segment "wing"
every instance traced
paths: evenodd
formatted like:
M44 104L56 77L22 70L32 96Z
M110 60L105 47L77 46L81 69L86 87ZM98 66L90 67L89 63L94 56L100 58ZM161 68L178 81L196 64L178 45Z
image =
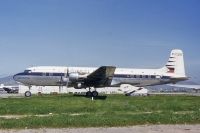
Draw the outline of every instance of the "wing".
M113 78L116 67L112 66L103 66L99 68L95 71L89 75L87 77L84 81L84 83L86 86L93 87L103 87L110 86L111 83Z

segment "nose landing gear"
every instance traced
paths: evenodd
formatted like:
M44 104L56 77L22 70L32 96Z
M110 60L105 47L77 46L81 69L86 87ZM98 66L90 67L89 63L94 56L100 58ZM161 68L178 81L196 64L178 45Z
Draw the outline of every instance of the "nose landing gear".
M29 86L29 91L27 91L24 93L25 97L31 97L31 95L32 95L30 90L31 88L31 86Z
M32 95L30 91L26 91L24 95L26 96L24 97L31 97L31 95Z

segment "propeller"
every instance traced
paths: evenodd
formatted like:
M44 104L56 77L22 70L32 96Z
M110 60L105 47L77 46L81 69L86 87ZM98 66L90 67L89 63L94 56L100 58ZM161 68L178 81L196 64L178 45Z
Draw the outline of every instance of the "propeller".
M65 76L69 77L69 69L67 67L67 74L66 72L67 75Z
M68 79L66 82L66 87L68 87L69 79L69 69L67 67L67 73L65 73L64 77Z
M59 92L60 94L62 87L63 89L63 87L66 82L66 87L68 87L69 79L69 70L67 67L67 72L63 74L65 75L61 75L60 79Z

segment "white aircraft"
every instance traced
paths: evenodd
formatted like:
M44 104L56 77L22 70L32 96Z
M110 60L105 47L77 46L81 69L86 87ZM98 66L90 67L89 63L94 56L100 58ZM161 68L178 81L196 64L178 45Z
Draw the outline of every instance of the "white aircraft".
M148 94L148 90L144 88L139 88L128 84L124 84L119 87L121 88L117 90L124 92L126 96L147 96Z
M13 78L18 82L22 83L25 85L29 86L29 91L32 85L39 86L63 86L65 85L69 87L73 87L76 89L88 89L86 96L98 96L98 91L97 93L96 88L105 87L118 87L123 84L129 84L139 88L140 90L142 87L149 86L158 85L172 83L176 83L180 81L183 81L188 79L185 73L183 54L182 50L175 49L171 51L170 57L166 65L159 69L139 69L117 68L114 66L102 66L98 68L84 67L63 67L47 66L43 66L27 68L24 72L16 74ZM24 92L26 97L31 96L31 91ZM94 87L95 89L92 93L90 90L91 87Z

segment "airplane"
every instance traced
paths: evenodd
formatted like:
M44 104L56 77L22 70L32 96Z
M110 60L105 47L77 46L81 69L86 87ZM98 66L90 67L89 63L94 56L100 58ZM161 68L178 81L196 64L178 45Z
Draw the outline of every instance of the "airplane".
M148 95L148 90L144 88L141 88L135 87L131 85L127 84L124 84L119 87L121 88L117 90L124 92L122 93L125 93L125 96L148 96L149 94Z
M178 87L185 88L194 89L192 90L196 91L196 94L200 89L200 85L187 85L189 84L185 85L181 84L171 85L171 84L168 86Z
M142 87L173 83L174 84L180 81L183 81L188 79L185 73L184 59L182 50L176 49L171 51L169 59L167 63L164 67L157 69L141 69L121 68L117 68L114 66L102 66L98 68L90 67L70 67L48 66L41 66L31 67L24 70L24 72L19 73L13 76L14 80L23 84L29 87L29 91L26 91L25 94L26 97L30 97L31 95L30 89L32 85L39 86L62 86L73 87L76 89L87 89L86 96L90 96L94 97L98 96L97 88L106 87L118 87L123 84L129 84L138 88L141 89ZM91 87L95 90L91 92Z

